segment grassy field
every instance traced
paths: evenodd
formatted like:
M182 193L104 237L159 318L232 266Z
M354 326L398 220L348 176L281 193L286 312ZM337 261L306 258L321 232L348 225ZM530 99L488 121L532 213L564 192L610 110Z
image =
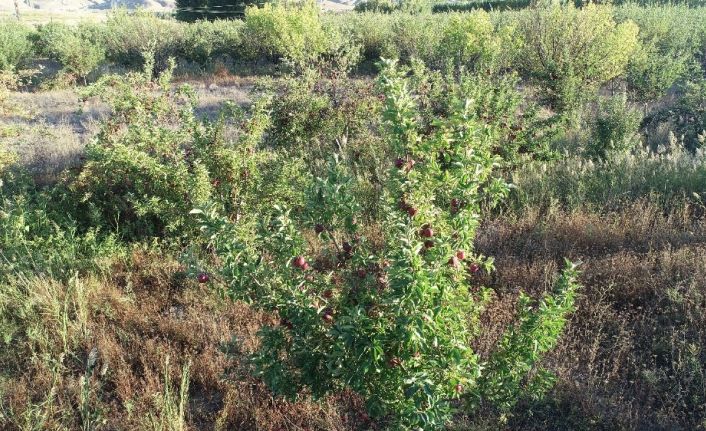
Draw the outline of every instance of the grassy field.
M434 13L412 1L391 4L371 3L362 12L324 13L312 4L250 8L244 20L186 23L137 11L48 23L37 14L0 24L0 430L500 430L697 430L706 428L706 152L706 10L696 5L549 5L513 10Z

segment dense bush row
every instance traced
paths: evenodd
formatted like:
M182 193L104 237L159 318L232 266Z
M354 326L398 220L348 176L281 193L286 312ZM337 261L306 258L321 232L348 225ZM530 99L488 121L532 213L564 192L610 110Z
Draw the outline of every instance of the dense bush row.
M18 67L20 61L27 61L31 51L58 59L72 73L83 75L93 65L106 61L140 69L144 52L152 50L159 64L165 65L166 58L173 57L205 67L225 54L237 61L262 60L264 55L271 60L289 59L306 60L335 52L344 44L352 42L363 51L361 60L378 61L380 56L399 57L405 62L415 55L431 65L443 65L454 56L449 53L463 51L472 46L496 56L501 51L508 61L504 66L513 67L539 47L523 27L525 21L541 19L548 32L555 34L553 43L579 45L588 34L568 34L575 19L594 19L594 26L614 19L619 22L633 20L639 28L640 45L631 59L630 75L636 89L643 93L658 91L668 85L673 76L683 74L704 49L706 34L704 10L679 6L623 7L591 6L572 13L570 5L563 8L564 21L559 21L553 7L511 12L499 12L485 17L481 12L412 15L404 13L321 14L312 3L299 7L269 6L250 9L244 20L220 20L213 22L180 23L141 12L114 12L104 24L81 24L72 28L57 23L41 26L34 31L12 21L3 22L0 32L0 67L4 70ZM654 58L665 58L670 62L656 71ZM495 43L495 38L509 38L502 44Z

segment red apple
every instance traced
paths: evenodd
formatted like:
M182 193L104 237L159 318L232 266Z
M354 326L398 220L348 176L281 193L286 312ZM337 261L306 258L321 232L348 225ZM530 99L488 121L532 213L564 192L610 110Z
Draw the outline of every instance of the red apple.
M429 238L433 237L434 233L433 229L429 227L428 227L421 229L421 236L428 238Z
M463 392L463 385L459 383L455 387L455 391L460 394L461 393Z
M449 259L448 264L448 265L455 268L458 267L459 263L459 259L455 256L453 256Z
M209 282L210 278L208 274L202 272L197 275L197 278L198 282L202 284L207 283Z
M309 263L305 262L302 266L301 269L305 271L309 270L310 267Z
M303 256L298 256L293 259L293 266L303 269L304 265L308 264Z
M333 293L332 290L328 289L324 291L322 295L324 298L329 299L333 297Z
M322 315L322 319L327 323L332 323L334 319L333 312L331 309L327 308L328 309L325 309Z
M430 249L428 248L433 248L434 246L435 245L433 240L426 240L424 243L425 248Z
M366 277L367 275L367 273L365 269L359 269L357 272L358 277L362 279Z
M456 254L456 257L460 260L465 260L466 256L464 251L462 250L458 250Z
M480 270L480 266L476 263L471 263L469 266L469 270L473 273L476 273Z
M395 164L396 168L401 169L405 166L405 160L402 158L397 158L395 162Z
M417 213L418 211L416 208L412 207L408 207L407 210L407 212L410 217L414 217Z

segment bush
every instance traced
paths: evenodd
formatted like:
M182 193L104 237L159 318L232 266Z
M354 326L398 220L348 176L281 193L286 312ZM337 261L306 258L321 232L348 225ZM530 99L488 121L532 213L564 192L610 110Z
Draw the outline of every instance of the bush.
M81 79L86 83L87 76L97 68L105 60L105 52L101 38L96 37L96 33L92 27L83 25L76 28L71 28L57 24L49 24L38 29L38 44L41 48L42 53L59 62L62 66L62 72Z
M186 26L174 21L162 19L146 11L129 12L125 10L118 10L110 13L106 23L104 44L107 58L115 63L135 69L141 70L145 62L145 53L152 53L154 61L155 73L167 69L169 58L177 57L184 42L184 33Z
M529 0L499 0L481 1L473 0L475 1L462 2L437 3L433 5L432 12L436 13L457 12L467 12L482 9L480 10L491 11L496 10L500 11L510 9L524 9L529 7L533 2Z
M516 58L519 66L527 75L537 81L546 100L552 107L563 113L571 114L576 112L581 103L594 96L600 85L623 74L631 55L637 44L638 27L632 21L616 24L612 16L612 7L590 4L580 9L569 4L562 6L557 5L537 8L520 15L517 34L524 39L521 51Z
M628 105L626 93L621 95L600 101L596 117L591 124L591 138L587 144L586 155L593 159L605 159L612 155L625 152L636 147L640 142L638 134L642 118L641 112Z
M364 0L356 3L354 10L358 12L389 13L396 11L400 11L406 13L418 14L419 13L431 11L431 4L429 0Z
M343 152L353 158L355 149L357 157L362 157L361 150L369 145L375 139L369 135L380 127L373 114L379 110L380 104L370 85L345 78L333 79L327 76L308 70L301 76L288 79L283 84L271 89L279 96L273 100L270 108L271 118L271 125L268 131L268 144L310 161L312 166L324 160L333 152Z
M294 397L305 389L316 398L348 387L364 397L368 409L375 417L382 417L395 429L441 429L450 418L455 399L465 399L472 408L487 399L509 406L528 389L523 383L527 371L533 368L539 356L553 345L573 305L575 273L571 267L557 285L555 295L548 295L537 309L530 310L527 303L518 325L509 331L492 363L486 364L469 348L479 329L479 313L490 297L489 291L473 283L475 272L492 270L492 260L473 252L473 237L481 215L481 195L493 201L506 193L506 185L490 175L498 158L491 155L490 142L479 133L480 124L466 116L462 105L425 137L418 130L414 103L405 81L392 63L387 63L379 82L386 95L385 117L389 128L388 143L401 160L388 167L380 208L380 225L361 211L363 203L356 199L356 183L347 166L334 156L325 175L318 177L308 189L307 207L298 212L276 207L264 214L258 229L246 234L216 212L199 211L224 267L222 272L233 298L250 302L257 309L277 315L279 322L264 326L260 332L261 344L252 359L255 373L278 394ZM478 385L485 369L492 371L482 385Z
M394 0L364 0L356 3L353 9L357 12L387 13L390 13L396 10L398 5Z
M445 27L443 28L438 57L444 61L450 61L457 68L473 68L489 64L501 48L501 40L495 34L495 30L488 13L483 11L477 11L466 14L456 14L452 16Z
M666 106L648 117L644 121L646 130L650 132L664 125L668 126L675 136L674 137L680 145L691 151L702 147L706 141L706 79L701 79L695 82L688 82L681 89L681 96L676 102Z
M192 208L211 203L237 221L257 217L262 209L276 203L296 203L299 196L282 185L298 182L303 168L294 158L285 163L279 155L266 151L256 151L269 125L268 99L263 99L253 106L250 115L228 104L216 122L201 122L195 118L193 92L187 85L172 90L170 82L173 65L155 81L151 75L152 65L148 62L143 73L131 73L124 77L106 76L85 91L84 97L97 95L112 106L113 112L103 125L94 142L87 147L85 164L76 177L67 179L66 202L77 202L74 216L83 227L97 227L118 233L125 239L136 240L153 237L182 241L194 237L198 222L188 215Z
M361 52L364 59L373 62L379 61L381 57L388 58L395 58L399 56L395 42L395 35L393 29L394 23L397 17L385 14L369 13L358 13L360 14L342 15L337 14L335 15L324 16L328 25L340 29L344 38L351 40L354 43L361 46Z
M660 98L681 79L690 75L697 66L697 57L700 47L698 24L699 17L690 13L688 8L677 6L654 6L647 8L628 6L617 10L618 15L634 20L640 28L639 37L640 42L628 65L627 74L628 88L633 91L639 100L647 102ZM673 25L678 21L681 25Z
M240 47L242 35L243 21L239 20L221 20L213 22L201 21L191 24L186 27L183 43L179 53L179 56L189 61L193 61L201 65L207 65L213 63L214 59L226 55L235 58L240 57Z
M28 62L33 53L33 47L30 39L31 33L30 29L13 19L5 18L0 20L0 71L13 71L19 68Z
M251 59L257 59L262 57L278 60L283 58L302 66L314 60L331 48L331 40L339 40L336 36L326 31L320 18L318 8L313 2L307 2L298 7L290 7L266 4L263 8L250 7L246 11L243 32L243 46L244 56Z

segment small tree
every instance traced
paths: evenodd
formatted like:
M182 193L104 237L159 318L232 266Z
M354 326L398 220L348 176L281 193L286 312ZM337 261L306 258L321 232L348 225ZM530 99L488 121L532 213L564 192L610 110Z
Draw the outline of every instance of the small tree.
M524 297L519 324L510 330L490 365L473 352L470 341L479 333L479 314L491 298L490 291L478 285L477 272L493 270L492 260L476 253L472 245L484 202L495 202L508 192L507 185L491 175L499 159L493 155L491 138L481 132L482 125L469 114L469 103L462 103L428 135L421 133L417 119L416 102L395 62L386 62L379 83L386 97L385 119L388 127L388 143L399 156L389 166L378 226L363 212L355 194L355 180L344 164L334 157L325 176L314 179L308 193L308 205L299 215L279 206L263 216L258 230L245 236L236 224L209 211L203 219L223 266L223 272L231 297L249 302L257 309L275 315L275 319L260 330L261 344L252 359L254 371L277 394L295 398L304 389L316 398L348 387L365 398L368 411L395 429L439 429L444 427L461 398L472 408L488 400L502 407L510 405L528 390L523 379L542 353L553 346L573 305L575 271L571 266L557 284L556 292L546 297L534 311Z
M517 61L526 74L538 81L546 101L554 108L561 112L569 115L575 112L582 102L596 94L600 85L624 73L631 54L637 45L638 28L631 20L617 25L614 20L611 6L598 5L591 3L579 9L570 2L564 5L554 4L550 6L538 7L523 15L518 24L518 37L523 38L521 51L517 57Z

